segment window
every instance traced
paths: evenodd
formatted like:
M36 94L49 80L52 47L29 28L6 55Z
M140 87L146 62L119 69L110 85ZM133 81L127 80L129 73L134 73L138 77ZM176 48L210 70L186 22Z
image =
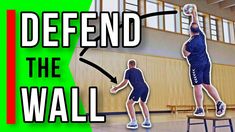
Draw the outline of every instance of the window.
M234 23L234 35L235 33L235 21Z
M235 40L235 21L233 27L234 27L233 31L234 29L234 42Z
M146 0L146 14L154 12L159 11L159 2L156 1L158 0ZM159 18L158 16L154 16L154 17L147 18L146 21L146 26L148 27L155 28L159 28Z
M110 12L115 11L119 11L119 0L112 0L112 2L109 1L111 0L102 0L102 11L109 11Z
M125 11L136 12L138 12L138 0L125 0ZM111 0L107 0L109 1Z
M122 16L122 12L124 11L124 6L123 8L124 4L124 0L111 0L113 1L107 0L95 0L97 1L101 1L102 5L102 11L109 11L107 12L119 11L120 16ZM130 1L134 1L132 0L127 0Z
M230 28L228 20L223 19L223 28L224 42L226 43L230 43L231 42L230 35Z
M165 15L165 30L173 32L176 32L176 15ZM166 11L170 11L175 10L174 5L166 3L165 2L164 9Z
M182 30L181 28L182 34L184 34L188 35L189 33L190 18L191 17L184 15L183 10L182 9L181 12L181 24Z
M199 24L202 30L205 31L204 20L204 16L199 14L198 17Z
M217 27L217 18L216 20L213 16L212 18L211 16L210 21L211 35L211 39L214 40L218 40Z

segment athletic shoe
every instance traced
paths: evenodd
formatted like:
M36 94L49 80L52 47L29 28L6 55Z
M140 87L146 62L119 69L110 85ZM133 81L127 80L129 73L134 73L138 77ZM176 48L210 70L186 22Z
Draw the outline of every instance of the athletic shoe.
M145 128L151 128L151 124L150 120L146 119L148 120L146 120L142 123L142 127Z
M137 129L138 127L137 121L132 121L128 123L127 126L128 129Z
M205 116L205 113L203 108L196 108L196 110L194 112L194 116L201 116L199 117Z
M221 117L224 116L224 115L226 111L226 104L224 102L220 101L218 101L216 105L216 115L217 117Z

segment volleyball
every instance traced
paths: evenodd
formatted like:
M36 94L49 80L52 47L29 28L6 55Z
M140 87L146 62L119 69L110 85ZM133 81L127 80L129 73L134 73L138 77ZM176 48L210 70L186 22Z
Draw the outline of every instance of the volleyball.
M194 4L186 4L185 6L184 4L183 11L186 16L190 16L192 13L194 8L196 8Z

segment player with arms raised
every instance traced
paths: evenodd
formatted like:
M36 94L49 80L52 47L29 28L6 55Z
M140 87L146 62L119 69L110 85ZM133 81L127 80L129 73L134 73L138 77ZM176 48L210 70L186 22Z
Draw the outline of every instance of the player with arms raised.
M183 10L185 14L186 15L191 16L191 20L192 20L190 27L190 37L188 41L186 41L182 48L182 53L184 57L185 58L186 58L189 65L189 69L192 86L194 87L194 97L196 105L196 109L194 113L195 116L205 116L205 113L203 107L203 93L202 91L204 86L204 89L207 93L213 100L215 102L216 112L216 116L218 117L222 117L225 113L226 109L226 105L225 104L221 99L216 89L211 83L211 63L207 49L206 38L203 32L200 28L198 21L198 18L196 6L192 4L188 4L184 6Z

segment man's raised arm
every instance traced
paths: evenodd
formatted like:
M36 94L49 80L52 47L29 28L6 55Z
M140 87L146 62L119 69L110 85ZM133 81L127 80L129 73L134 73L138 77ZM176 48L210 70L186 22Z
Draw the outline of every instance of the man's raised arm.
M195 5L192 12L192 16L191 14L192 18L192 23L196 23L199 24L198 19L197 9Z

